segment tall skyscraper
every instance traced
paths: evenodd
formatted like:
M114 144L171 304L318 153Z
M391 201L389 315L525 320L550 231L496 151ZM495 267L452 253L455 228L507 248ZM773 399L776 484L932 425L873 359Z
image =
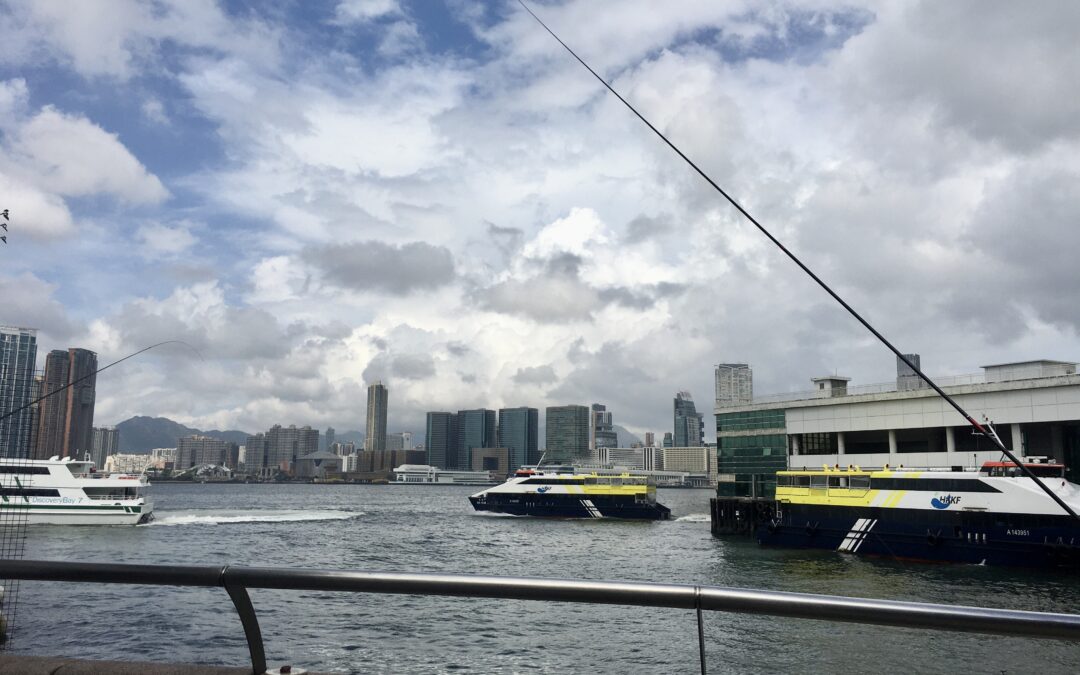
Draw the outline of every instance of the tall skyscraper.
M698 413L690 392L678 392L674 400L674 434L673 439L674 447L699 447L704 445L703 413Z
M292 472L297 459L317 451L319 446L319 432L309 426L297 428L294 424L286 428L275 424L267 432L249 436L245 444L245 468L248 472L265 477L272 477L280 471L286 473Z
M586 461L590 459L590 450L589 446L591 427L591 416L589 407L581 405L546 407L546 439L547 461L558 462Z
M386 446L387 413L388 403L388 389L380 380L368 387L367 402L366 434L364 442L365 450L385 450Z
M753 402L753 380L751 367L747 364L718 364L715 368L715 381L716 401L718 406L733 405Z
M539 460L538 433L538 409L526 407L506 408L498 410L498 446L508 448L509 452L509 463L512 471L523 465L535 465Z
M385 448L387 450L412 450L412 437L411 432L396 432L387 434Z
M69 377L73 385L66 390L67 398L64 444L64 456L83 458L92 450L92 435L96 390L97 354L86 349L72 348L69 352Z
M7 414L30 403L34 377L37 350L35 329L0 326L0 415ZM30 456L30 444L32 411L28 408L0 422L0 456L14 458L26 458Z
M116 454L119 450L119 431L114 427L94 427L92 431L91 454L93 460L95 464L99 469L104 467L106 459L111 455Z
M333 426L326 428L325 437L325 442L327 450L332 452L331 447L336 441L336 432Z
M613 448L618 447L618 438L617 434L613 429L613 422L612 413L607 411L605 405L595 403L591 406L593 421L593 449L602 447Z
M32 456L39 459L46 459L52 456L84 458L92 450L93 442L92 434L96 384L97 356L94 352L79 348L72 348L68 350L53 350L46 356L42 395L53 394L41 402L36 448ZM67 385L72 385L61 391Z
M456 468L463 470L471 470L472 462L472 453L473 449L496 447L497 442L496 431L496 414L494 410L483 409L457 411L458 434L459 440L458 444L459 452L457 459Z
M645 436L644 447L655 447L655 434L652 432L646 432Z
M449 412L427 412L426 437L427 463L432 466L443 469L456 467L457 457L457 444L458 438L457 415Z
M48 396L40 402L39 429L32 458L45 459L54 456L62 456L63 451L64 426L66 418L66 392L56 393L69 382L69 356L65 350L51 350L46 357L41 396Z

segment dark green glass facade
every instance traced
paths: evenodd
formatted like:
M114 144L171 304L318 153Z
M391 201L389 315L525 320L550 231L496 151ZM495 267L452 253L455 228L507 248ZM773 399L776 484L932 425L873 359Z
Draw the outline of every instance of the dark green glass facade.
M787 444L784 409L723 413L716 415L718 451L718 470L720 475L734 475L734 481L720 479L717 490L718 496L758 496L771 497L775 496L776 472L787 468Z

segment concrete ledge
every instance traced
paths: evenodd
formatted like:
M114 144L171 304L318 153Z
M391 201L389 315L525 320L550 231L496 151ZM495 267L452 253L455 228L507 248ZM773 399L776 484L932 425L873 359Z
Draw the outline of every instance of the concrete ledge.
M0 654L0 675L251 675L252 671L251 667L234 667L191 664L83 660L55 657Z

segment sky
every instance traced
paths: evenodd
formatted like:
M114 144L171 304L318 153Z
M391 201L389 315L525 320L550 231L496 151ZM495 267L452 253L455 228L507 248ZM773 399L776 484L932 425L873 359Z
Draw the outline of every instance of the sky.
M603 403L634 433L670 431L674 393L690 391L711 425L714 363L749 362L757 395L810 389L810 377L839 373L859 385L893 380L896 360L660 142L513 1L365 0L276 2L0 0L5 49L0 50L0 204L12 212L7 246L0 245L0 324L38 328L39 363L49 349L77 346L95 350L102 365L156 342L179 339L100 374L95 422L110 425L134 415L165 416L193 427L262 430L276 423L363 430L367 384L381 379L390 390L389 431L423 432L425 411ZM974 373L982 365L1042 358L1080 361L1080 216L1080 4L1065 2L767 2L573 0L533 2L534 10L611 84L903 351L918 353L930 375Z

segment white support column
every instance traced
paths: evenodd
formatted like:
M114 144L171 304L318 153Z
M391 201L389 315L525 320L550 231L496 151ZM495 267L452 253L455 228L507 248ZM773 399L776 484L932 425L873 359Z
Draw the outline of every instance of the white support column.
M1018 457L1024 456L1024 452L1022 438L1020 423L1011 423L1012 445L1013 453Z
M846 454L845 436L844 432L837 432L837 446L838 454L842 455Z
M889 450L890 455L896 455L898 452L897 439L895 430L889 428L888 432L888 436Z
M800 435L796 434L791 434L791 440L792 456L798 456L800 448Z
M949 453L954 453L956 449L955 446L955 428L950 426L945 426L946 450Z

